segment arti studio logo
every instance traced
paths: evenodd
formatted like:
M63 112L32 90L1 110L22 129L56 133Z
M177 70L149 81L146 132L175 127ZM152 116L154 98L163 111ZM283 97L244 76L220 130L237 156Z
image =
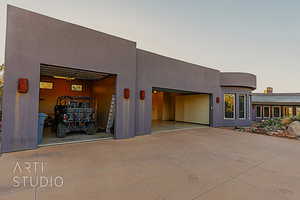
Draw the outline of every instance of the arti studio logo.
M24 163L17 162L14 167L13 170L13 177L12 179L13 183L13 187L27 187L40 188L51 187L55 187L59 188L63 186L64 182L63 177L61 176L47 176L45 175L46 169L46 163L42 162L22 162Z

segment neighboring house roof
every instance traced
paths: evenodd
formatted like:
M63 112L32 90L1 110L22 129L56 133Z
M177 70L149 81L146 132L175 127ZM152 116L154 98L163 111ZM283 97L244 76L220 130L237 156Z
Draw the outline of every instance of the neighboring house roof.
M258 93L254 93L253 96L252 100L253 104L276 105L300 105L300 93L274 93L270 94Z

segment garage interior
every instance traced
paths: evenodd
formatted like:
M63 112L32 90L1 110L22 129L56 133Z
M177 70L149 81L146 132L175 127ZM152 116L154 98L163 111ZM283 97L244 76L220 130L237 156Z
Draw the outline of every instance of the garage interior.
M169 131L167 130L182 129L190 128L207 127L210 123L210 98L209 94L203 94L191 92L174 90L170 89L156 88L152 88L152 132Z
M47 115L44 124L42 140L38 141L39 145L43 145L79 141L88 141L97 139L114 137L114 120L116 109L115 107L116 75L69 68L42 64L40 67L40 88L39 115L43 113ZM64 120L69 120L66 124Z

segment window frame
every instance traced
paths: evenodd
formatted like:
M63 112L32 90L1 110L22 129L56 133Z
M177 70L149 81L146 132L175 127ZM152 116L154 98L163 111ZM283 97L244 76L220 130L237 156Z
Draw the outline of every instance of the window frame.
M233 93L224 93L223 97L224 99L223 103L224 103L223 109L224 113L224 119L227 120L235 120L236 116L236 95ZM226 95L230 95L233 96L233 118L226 118L226 108L225 97Z
M247 111L247 98L246 94L238 94L239 109L238 110L238 119L243 120L245 120L247 115L246 116L247 112L246 109ZM243 96L244 98L244 105L243 103L244 107L244 116L242 117L240 117L240 97Z
M249 108L247 112L248 118L250 121L252 118L252 96L253 95L249 94L247 100L248 98L248 108Z
M296 117L300 115L300 106L296 106Z
M261 119L263 116L263 108L262 110L263 106L259 105L257 105L256 108L256 118ZM260 109L260 117L257 116L258 112L257 111L258 106Z
M281 106L273 106L272 109L272 117L275 118L281 118ZM275 108L279 108L279 116L277 117L273 114L275 113L274 110Z
M271 110L270 106L263 106L263 118L270 119L271 117ZM269 115L267 118L265 115L265 108L268 108L269 110Z
M283 106L283 114L284 116L282 117L293 117L293 106ZM286 115L286 109L288 111L288 115ZM290 109L292 109L291 113L290 114Z

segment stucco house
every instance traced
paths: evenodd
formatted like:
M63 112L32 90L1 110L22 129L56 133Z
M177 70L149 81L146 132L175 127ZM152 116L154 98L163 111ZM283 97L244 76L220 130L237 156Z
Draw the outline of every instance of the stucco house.
M248 126L251 122L251 110L252 92L256 87L256 76L250 73L232 72L224 72L156 54L136 47L136 42L86 28L12 6L8 6L7 13L7 26L5 56L5 64L6 68L4 76L5 80L3 102L3 127L2 152L7 152L38 148L38 141L39 113L45 113L48 117L46 125L49 129L49 138L56 138L50 131L55 131L51 125L56 114L54 109L60 96L86 96L93 100L91 104L95 113L95 122L97 126L97 131L101 132L112 119L113 125L112 137L116 139L130 138L141 135L151 134L154 122L166 122L203 125L215 127L222 126ZM69 142L68 138L81 137L85 140L90 136L72 134L64 138L58 138L63 142ZM112 106L115 106L113 120L110 112Z

